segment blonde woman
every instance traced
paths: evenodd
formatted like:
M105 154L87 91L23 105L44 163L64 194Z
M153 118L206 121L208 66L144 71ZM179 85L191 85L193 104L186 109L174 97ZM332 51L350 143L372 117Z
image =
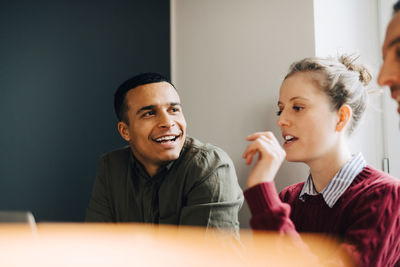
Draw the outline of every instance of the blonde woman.
M389 175L373 168L366 163L361 153L352 156L347 143L348 138L357 125L366 107L367 92L366 87L372 76L363 66L354 64L354 57L344 56L338 58L307 58L293 63L281 86L278 104L278 122L284 142L282 148L272 132L264 132L254 133L246 138L250 142L243 155L248 165L256 161L248 178L248 188L244 193L252 214L251 223L252 229L276 230L280 232L295 235L299 232L312 232L338 236L341 240L340 250L347 251L361 266L397 266L400 262L400 182ZM292 162L303 162L309 166L310 174L306 181L287 187L278 195L275 188L274 179L284 158Z

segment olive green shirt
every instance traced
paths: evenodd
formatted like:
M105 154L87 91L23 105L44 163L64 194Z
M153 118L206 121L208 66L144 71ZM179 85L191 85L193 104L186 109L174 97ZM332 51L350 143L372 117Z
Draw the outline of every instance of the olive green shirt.
M86 214L86 221L95 222L140 222L160 224L191 225L235 229L239 229L238 213L243 203L243 193L238 183L233 163L227 154L219 148L209 144L204 144L193 138L187 137L185 143L178 159L171 162L159 170L155 176L150 177L140 163L134 157L129 146L109 153L101 157L91 199Z

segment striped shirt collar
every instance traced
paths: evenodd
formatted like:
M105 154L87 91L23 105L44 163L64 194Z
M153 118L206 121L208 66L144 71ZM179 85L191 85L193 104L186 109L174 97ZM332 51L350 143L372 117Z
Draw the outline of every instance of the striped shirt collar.
M337 201L350 185L356 176L366 167L366 163L361 153L358 153L338 171L330 182L326 186L321 193L327 205L332 208ZM315 188L310 174L301 191L299 198L303 201L305 201L305 195L319 195Z

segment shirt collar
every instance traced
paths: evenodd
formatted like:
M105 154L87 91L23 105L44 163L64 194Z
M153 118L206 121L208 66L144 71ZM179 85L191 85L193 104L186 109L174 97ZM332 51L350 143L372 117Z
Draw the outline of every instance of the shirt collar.
M179 156L178 159L172 161L168 163L161 168L160 169L154 177L158 177L160 173L168 173L176 161L180 159L183 154L191 144L191 142L193 142L192 138L186 136L185 141ZM144 167L135 157L130 148L130 159L131 165L134 170L139 172L142 176L147 178L145 179L150 179L149 174L148 176L147 172Z
M322 191L321 193L323 198L328 206L329 206L331 209L340 197L347 189L350 185L356 176L366 167L366 163L361 153L357 153L359 154L354 155L351 160L346 163L335 175L332 179ZM306 198L305 195L319 195L315 188L310 174L307 179L300 193L299 198L304 202Z
M147 180L151 178L148 174L144 167L140 161L136 159L132 152L130 154L130 159L131 165L134 171L138 173L141 176L139 177L143 177ZM168 173L175 161L172 161L168 163L160 168L154 176L153 178L155 178L160 177L160 174L165 173L163 174Z

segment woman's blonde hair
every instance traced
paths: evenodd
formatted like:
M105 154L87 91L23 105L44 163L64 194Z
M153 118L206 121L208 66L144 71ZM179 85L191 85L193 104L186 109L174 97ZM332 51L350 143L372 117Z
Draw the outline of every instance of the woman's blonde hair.
M303 72L313 72L321 74L312 77L317 84L328 96L334 110L338 110L345 104L349 105L352 110L352 118L349 125L348 130L349 135L353 132L356 127L366 108L367 102L367 97L368 93L366 88L372 77L368 69L364 66L360 64L354 64L358 57L353 55L344 55L334 58L320 58L316 57L303 59L294 63L290 66L289 71L285 78L286 79L296 73Z

